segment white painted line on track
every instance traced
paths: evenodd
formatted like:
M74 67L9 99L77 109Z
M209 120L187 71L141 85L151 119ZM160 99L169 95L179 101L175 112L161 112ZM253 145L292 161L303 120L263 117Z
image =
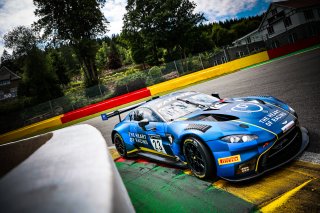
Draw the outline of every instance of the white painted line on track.
M316 164L320 164L320 154L318 153L309 152L305 152L297 159L300 161L308 162Z

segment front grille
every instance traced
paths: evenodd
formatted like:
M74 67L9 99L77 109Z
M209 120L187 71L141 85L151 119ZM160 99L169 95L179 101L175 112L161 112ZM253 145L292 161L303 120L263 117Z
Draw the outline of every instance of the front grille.
M299 127L295 126L290 130L279 138L279 139L273 147L261 157L258 167L259 171L260 172L267 169L274 167L285 162L292 157L298 153L300 149L302 140L302 136Z

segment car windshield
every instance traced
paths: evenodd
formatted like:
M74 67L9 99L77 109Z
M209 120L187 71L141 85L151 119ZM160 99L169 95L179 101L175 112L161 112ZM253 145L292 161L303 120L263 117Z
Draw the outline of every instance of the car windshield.
M202 104L205 105L209 105L215 102L219 101L219 99L209 95L200 93L199 94L193 95L189 97L188 96L188 100L193 102L196 103Z
M158 113L164 118L168 121L171 121L184 116L193 112L199 109L201 109L200 108L192 104L187 103L183 101L178 100L174 100L174 101L168 103L164 105L157 109Z

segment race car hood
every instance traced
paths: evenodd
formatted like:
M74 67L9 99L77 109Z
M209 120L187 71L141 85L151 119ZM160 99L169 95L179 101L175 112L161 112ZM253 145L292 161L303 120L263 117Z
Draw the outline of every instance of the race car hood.
M247 125L252 125L269 130L277 134L284 132L289 128L291 128L295 123L296 118L287 111L278 106L267 103L257 100L244 101L240 100L227 101L214 103L210 108L200 111L191 114L187 120L191 120L196 121L199 117L199 121L205 121L205 117L208 116L213 117L217 122L233 120L237 120L237 121Z

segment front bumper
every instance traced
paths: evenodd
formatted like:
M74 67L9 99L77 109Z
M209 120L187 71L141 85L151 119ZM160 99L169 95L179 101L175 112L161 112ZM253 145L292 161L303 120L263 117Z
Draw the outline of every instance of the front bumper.
M294 151L290 150L287 151L286 155L280 153L281 157L280 159L275 158L270 160L268 160L268 154L270 154L270 150L262 155L262 160L259 162L258 169L254 174L247 175L249 176L233 177L220 177L222 178L229 181L234 182L246 181L247 180L256 178L268 172L284 165L295 159L297 157L302 154L303 151L305 150L309 143L309 138L307 129L303 127L296 127L299 128L300 133L299 133L297 138L295 138L296 142L299 146L298 147L294 147Z

